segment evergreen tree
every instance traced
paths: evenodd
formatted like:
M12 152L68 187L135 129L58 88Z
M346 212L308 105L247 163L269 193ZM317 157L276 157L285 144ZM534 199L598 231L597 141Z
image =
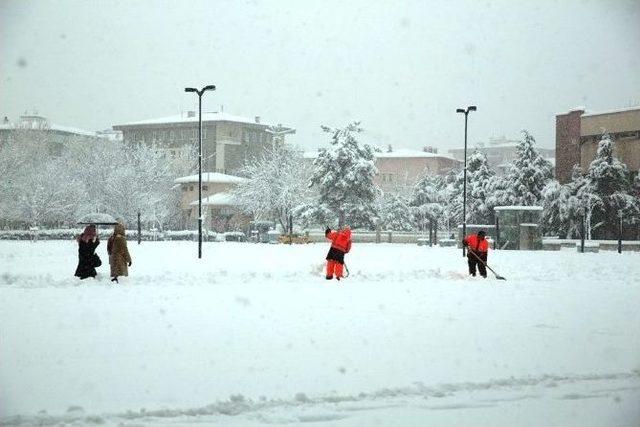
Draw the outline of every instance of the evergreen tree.
M445 207L445 215L447 216L449 224L452 225L462 224L463 210L463 188L464 178L463 171L451 170L445 177L441 191L442 201Z
M586 177L587 184L583 188L582 200L586 202L590 223L596 222L592 229L597 230L597 235L602 238L615 238L618 233L619 214L624 218L630 218L637 215L640 206L638 199L634 195L627 166L613 156L613 142L606 132L599 143L595 159L590 164Z
M494 221L493 207L490 202L490 197L491 192L490 188L495 172L489 167L485 153L476 150L468 159L467 184L467 222L478 224L492 224Z
M374 162L374 150L368 145L359 143L356 137L361 130L359 122L353 122L343 128L330 128L323 125L322 130L331 134L331 147L322 150L314 162L314 171L310 181L310 186L317 188L319 192L319 203L323 206L318 209L333 212L338 221L338 225L348 224L353 227L374 227L376 221L375 200L380 193L379 188L374 184L373 179L377 172Z
M406 198L399 194L385 195L381 210L381 223L384 228L388 230L401 231L410 231L414 229L411 209Z
M441 176L424 175L415 185L409 203L413 213L413 218L417 228L423 231L427 229L430 223L437 225L440 224L448 228L449 223L445 223L447 218L446 201L446 197L444 192L445 184Z
M523 131L523 138L517 146L516 151L516 158L505 178L496 180L492 184L492 196L490 202L493 206L504 205L520 205L525 206L540 205L543 199L542 191L552 177L552 165L542 157L535 147L535 138L526 131Z

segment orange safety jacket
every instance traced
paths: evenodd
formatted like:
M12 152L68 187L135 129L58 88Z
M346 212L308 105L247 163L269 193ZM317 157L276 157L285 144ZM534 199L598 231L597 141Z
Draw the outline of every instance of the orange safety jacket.
M487 253L489 248L488 241L486 238L480 239L476 234L472 234L468 236L463 240L468 244L469 249L470 249L477 253Z
M332 241L331 247L339 250L345 253L349 253L351 246L351 230L347 229L346 230L336 231L330 231L327 235L326 233L326 238Z

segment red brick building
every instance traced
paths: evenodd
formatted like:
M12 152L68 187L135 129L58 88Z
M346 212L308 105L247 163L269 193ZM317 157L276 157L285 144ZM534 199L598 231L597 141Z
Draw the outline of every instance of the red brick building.
M595 156L603 132L608 132L614 142L614 155L627 166L632 173L637 173L640 166L640 106L599 113L586 113L583 107L576 108L566 113L556 115L556 177L560 183L570 182L573 166L578 164L585 172Z

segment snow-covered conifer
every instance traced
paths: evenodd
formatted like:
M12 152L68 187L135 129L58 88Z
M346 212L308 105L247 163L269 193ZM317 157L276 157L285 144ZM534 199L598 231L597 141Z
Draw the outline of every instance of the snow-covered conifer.
M526 131L523 131L523 138L516 147L516 158L503 180L495 181L490 202L493 206L502 205L521 205L525 206L540 205L542 201L542 191L552 177L552 165L542 157L535 147L535 138Z
M399 194L389 194L384 197L380 211L381 223L384 229L398 231L410 231L414 229L411 209L405 197Z
M359 122L353 122L343 128L337 128L321 127L325 132L331 134L330 148L321 150L314 163L314 170L310 180L310 186L317 189L319 193L319 203L323 205L322 210L328 210L334 213L338 225L347 224L353 227L374 227L376 220L375 199L381 192L372 180L377 173L374 161L374 150L367 144L361 144L357 139L357 134L362 130Z

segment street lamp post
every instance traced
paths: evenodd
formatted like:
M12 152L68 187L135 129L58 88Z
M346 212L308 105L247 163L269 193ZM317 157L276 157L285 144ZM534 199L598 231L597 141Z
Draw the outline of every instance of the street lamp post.
M461 113L465 115L465 122L464 145L464 158L463 181L463 240L466 236L466 198L467 168L467 125L468 115L470 111L476 111L478 107L474 106L469 106L465 109L458 108L456 111L457 113ZM465 255L465 247L463 244L462 252L463 258Z
M199 178L198 193L198 246L198 259L202 258L202 96L206 90L214 90L216 89L215 85L208 85L199 90L195 88L185 88L185 92L193 92L197 94L199 99L199 114L198 137L199 142L198 159Z

